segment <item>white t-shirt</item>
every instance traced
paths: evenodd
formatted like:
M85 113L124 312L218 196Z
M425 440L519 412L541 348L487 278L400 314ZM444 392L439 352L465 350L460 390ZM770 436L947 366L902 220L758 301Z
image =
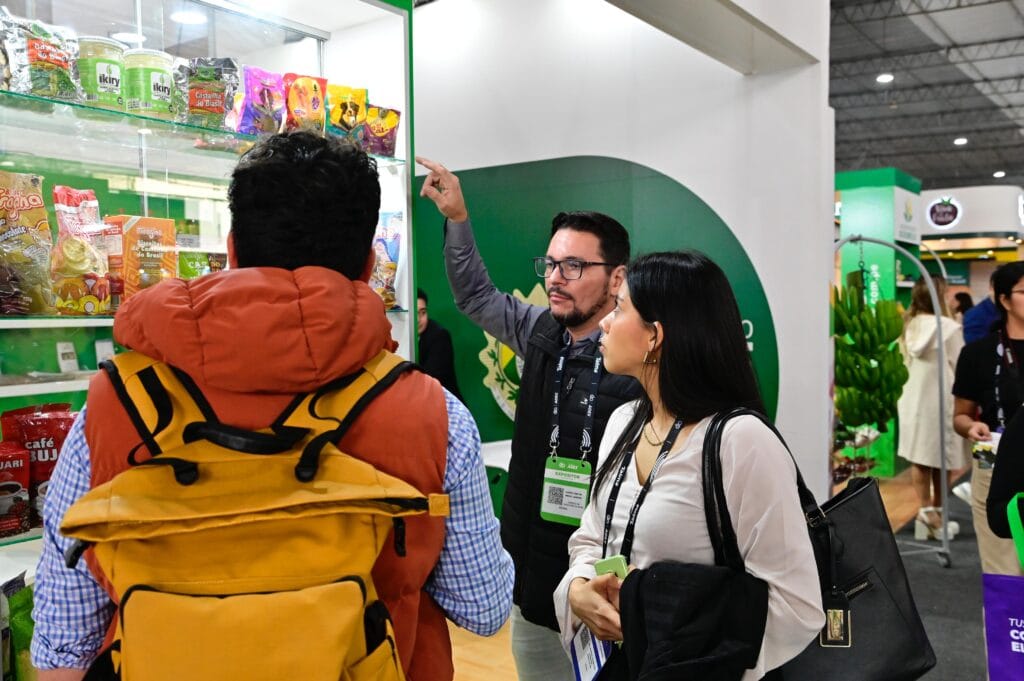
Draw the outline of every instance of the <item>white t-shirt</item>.
M743 681L755 681L801 652L824 626L820 589L814 556L796 486L796 472L791 457L774 433L753 416L741 416L727 423L721 441L722 476L726 502L747 571L769 584L769 600L765 635L757 666L744 674ZM696 426L687 439L677 441L652 484L637 517L630 563L643 569L660 560L713 565L714 557L704 513L701 456L708 417ZM607 500L612 483L610 477L592 497L580 526L569 541L570 568L554 593L556 613L567 649L580 622L571 612L567 596L569 583L576 577L594 578L594 563L601 558ZM610 532L608 555L618 554L629 514L640 488L634 458L622 482ZM611 415L600 447L599 467L635 412L636 402L622 405Z

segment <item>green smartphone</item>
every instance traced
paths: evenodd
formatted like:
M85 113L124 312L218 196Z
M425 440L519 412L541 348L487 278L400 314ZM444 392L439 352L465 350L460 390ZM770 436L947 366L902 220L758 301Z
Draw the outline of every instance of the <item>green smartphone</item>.
M627 575L627 564L623 555L614 555L609 557L601 559L595 563L595 570L597 575L601 575L610 573L615 574L618 578L625 579Z

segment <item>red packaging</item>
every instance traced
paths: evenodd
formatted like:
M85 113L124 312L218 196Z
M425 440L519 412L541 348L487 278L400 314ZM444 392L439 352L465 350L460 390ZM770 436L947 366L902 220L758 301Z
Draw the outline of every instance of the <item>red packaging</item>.
M22 444L24 440L22 436L19 420L20 416L56 412L69 412L71 407L71 403L46 403L7 411L0 414L0 435L4 441Z
M24 446L30 453L29 478L29 500L32 526L40 526L42 522L42 510L49 481L58 459L60 452L74 419L74 414L66 410L25 415L17 417L22 434Z
M17 442L6 440L0 443L0 538L27 532L31 527L29 508L30 453Z

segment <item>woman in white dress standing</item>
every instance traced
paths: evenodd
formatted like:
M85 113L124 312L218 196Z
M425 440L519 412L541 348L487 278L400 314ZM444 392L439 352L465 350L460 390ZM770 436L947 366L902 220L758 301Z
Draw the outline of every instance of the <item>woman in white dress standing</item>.
M623 405L612 414L600 446L598 473L579 530L569 539L570 567L553 596L566 649L582 623L601 640L622 640L621 622L617 605L620 580L612 574L597 576L594 565L601 557L622 554L636 568L647 568L659 560L714 565L714 555L706 520L702 488L702 448L706 428L715 413L741 407L763 410L736 300L723 271L702 253L688 251L645 255L630 263L615 309L601 321L601 347L607 372L634 376L645 390L642 399ZM794 462L777 436L755 416L745 415L730 420L723 430L720 451L725 498L746 570L768 584L768 614L757 664L743 675L743 681L757 681L801 652L824 626L819 577L798 494Z
M899 437L898 455L912 463L912 482L919 501L919 510L915 522L915 539L941 538L941 518L944 491L952 481L953 473L967 464L965 443L953 430L953 400L952 389L957 359L964 344L960 324L953 320L946 306L946 283L942 277L932 277L941 307L941 328L944 356L943 366L939 367L936 317L925 279L919 278L912 289L911 303L900 346L910 376L898 401ZM938 378L940 369L943 373L946 397L944 414L939 415L937 405ZM941 474L939 423L945 438L947 479L944 486ZM950 520L946 528L951 538L959 532L959 524Z

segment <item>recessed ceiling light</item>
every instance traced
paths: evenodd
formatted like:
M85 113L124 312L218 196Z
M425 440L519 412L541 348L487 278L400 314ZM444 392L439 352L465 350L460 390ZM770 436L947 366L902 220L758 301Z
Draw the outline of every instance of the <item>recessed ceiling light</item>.
M993 172L993 177L996 178L1002 178L1006 176L1006 175L1005 171L1000 171Z
M947 257L951 257L953 256L953 252L952 251L948 251L950 252L947 252Z
M146 41L146 37L138 33L132 32L115 32L109 37L124 43L136 43L140 44Z
M967 138L965 137L959 137L954 139L953 143L958 146L962 146L967 144L968 142Z
M199 25L207 23L207 17L205 13L197 10L178 10L170 14L169 19L176 23L184 25Z
M882 84L886 84L890 83L894 81L894 74L887 72L879 74L876 78L876 82Z
M941 244L942 243L945 243L947 240L948 239L944 237L940 239Z
M987 253L989 255L993 255L994 253L994 251L992 250L988 250Z

